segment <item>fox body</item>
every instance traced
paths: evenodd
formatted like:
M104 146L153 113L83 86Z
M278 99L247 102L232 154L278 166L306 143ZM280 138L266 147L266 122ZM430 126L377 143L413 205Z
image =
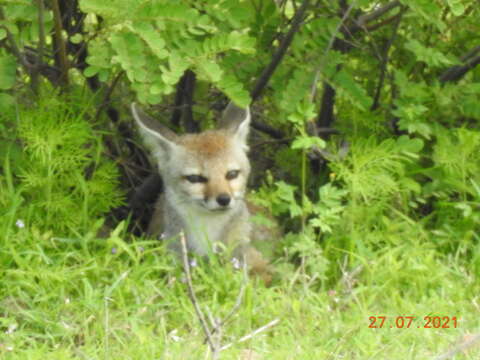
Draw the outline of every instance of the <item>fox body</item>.
M217 129L195 134L178 136L143 113L136 105L132 103L132 112L144 138L158 164L158 168L164 183L164 191L157 200L156 208L148 229L150 235L165 238L174 238L183 230L185 234L189 250L203 257L216 249L216 244L222 244L227 248L233 250L233 255L240 260L245 259L252 272L263 272L268 264L250 244L252 226L249 220L250 215L245 198L246 186L250 170L250 165L247 155L247 139L250 121L249 109L241 109L232 104L227 107ZM179 241L174 241L171 246L175 251L180 252Z

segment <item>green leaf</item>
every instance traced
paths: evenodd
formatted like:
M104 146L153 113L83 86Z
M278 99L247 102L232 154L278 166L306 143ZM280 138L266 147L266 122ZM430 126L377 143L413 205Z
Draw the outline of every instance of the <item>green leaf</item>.
M5 55L7 56L0 56L0 90L6 90L11 88L14 86L16 79L16 62L14 56Z
M0 40L2 40L6 37L7 33L5 29L4 28L0 28Z
M123 68L126 70L134 68L139 68L146 64L146 60L144 54L144 47L141 40L136 34L129 32L121 32L115 33L109 39L113 49L117 52L116 60L119 61Z
M88 77L87 78L95 76L99 71L99 68L95 66L88 66L84 71L84 76Z
M447 1L452 12L455 16L462 16L465 11L465 6L463 5L461 0L447 0Z
M447 65L451 65L455 62L446 57L443 53L438 50L431 48L425 46L415 39L411 39L404 45L407 49L414 53L418 61L422 61L431 66L436 67Z
M0 109L5 109L14 105L15 104L15 100L13 96L9 95L10 94L0 92Z
M168 56L168 52L165 48L165 43L164 39L160 36L160 32L151 24L146 22L141 23L140 22L133 24L133 29L147 44L152 51L159 59L163 59Z
M70 38L69 40L74 44L78 44L82 42L83 38L82 34L77 33L71 37Z
M410 137L406 135L401 135L397 140L397 144L402 150L403 151L413 153L417 153L421 151L424 145L424 141L422 139L416 138L410 138Z
M233 101L239 106L245 107L249 105L251 101L249 93L245 89L242 83L231 73L228 73L223 75L217 84L218 88L226 94L228 98L229 98Z
M361 110L367 110L371 106L372 102L371 96L370 98L363 87L361 87L355 80L351 74L346 71L342 69L334 76L332 80L334 83L336 88L343 90L343 94L353 101Z
M197 63L197 67L199 76L208 79L214 83L218 82L221 78L223 72L219 65L216 63L207 59L202 59Z
M292 142L291 147L293 149L310 149L315 146L321 148L325 148L326 146L326 142L322 139L318 137L304 136L300 136L302 137L298 137Z

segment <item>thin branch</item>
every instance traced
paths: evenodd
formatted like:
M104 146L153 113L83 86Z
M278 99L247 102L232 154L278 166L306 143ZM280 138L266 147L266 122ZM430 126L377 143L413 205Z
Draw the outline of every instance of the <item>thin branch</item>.
M386 19L371 25L365 27L366 31L368 32L372 32L378 29L395 21L400 17L403 16L403 11L401 11L401 12Z
M401 23L402 17L405 11L401 11L397 20L394 26L393 33L389 40L384 48L384 53L382 57L382 61L381 65L379 82L376 89L373 102L370 109L372 112L378 108L382 88L383 88L387 67L389 60L389 53L390 49L394 42L397 36L400 23Z
M478 334L473 335L470 337L465 341L454 348L443 354L435 358L434 360L446 360L452 358L456 355L461 352L463 352L472 347L476 343L480 341L480 333L476 333Z
M284 139L285 135L282 131L272 127L264 123L254 120L251 122L251 126L256 130L264 133L276 139Z
M250 94L253 101L257 100L267 84L277 67L279 65L292 41L295 34L299 29L310 1L311 0L303 0L302 4L292 19L292 23L289 30L285 36L282 40L278 48L273 56L271 61L269 65L264 69L256 82L253 89Z
M183 265L185 273L186 279L189 298L193 305L198 319L206 336L209 345L212 353L216 353L216 348L215 343L204 315L200 307L194 291L193 286L190 269L190 265L188 257L188 253L185 235L182 231L180 234L180 238L182 253Z
M357 20L353 20L353 25L345 27L341 30L346 39L351 38L354 34L362 29L365 29L367 24L379 18L393 9L401 5L400 1L395 0L369 13L360 15ZM336 93L335 89L327 82L324 82L324 89L322 98L321 109L317 119L317 127L330 127L334 120L334 108ZM351 49L351 45L344 40L337 37L334 38L332 48L346 54ZM351 8L352 4L347 11Z
M360 16L356 22L355 22L357 26L362 27L374 20L378 19L379 18L394 8L400 6L402 2L395 0L369 13Z
M54 28L55 40L54 44L58 51L56 54L61 72L61 76L60 80L63 87L68 86L69 81L68 77L68 73L69 65L67 54L66 45L62 35L62 17L59 6L58 0L52 0L52 8L54 16Z
M443 72L439 79L441 83L454 82L459 80L469 71L475 67L480 64L480 47L479 45L468 52L460 58L466 64L462 65L455 65L449 68Z
M32 66L21 52L15 41L15 40L12 34L9 30L5 25L0 25L0 28L2 28L6 31L7 39L10 49L13 54L22 65L28 73L30 73ZM2 7L0 7L0 20L5 20L5 18Z
M38 4L38 11L39 33L39 41L37 49L38 58L37 59L37 63L40 67L43 63L46 39L45 31L44 14L44 4L43 0L37 0Z
M117 74L109 87L106 92L102 102L99 107L96 113L95 118L97 120L98 120L100 115L102 112L110 103L111 96L118 82L124 73L124 71L123 70L118 73Z
M235 344L244 342L252 338L256 335L260 333L270 329L275 326L281 321L278 318L273 320L265 325L255 330L251 333L245 336L244 336L236 341L223 346L220 349L220 351L226 350Z
M479 45L469 51L464 55L460 57L460 59L463 63L464 62L468 60L476 55L478 54L476 53L480 53L480 45Z

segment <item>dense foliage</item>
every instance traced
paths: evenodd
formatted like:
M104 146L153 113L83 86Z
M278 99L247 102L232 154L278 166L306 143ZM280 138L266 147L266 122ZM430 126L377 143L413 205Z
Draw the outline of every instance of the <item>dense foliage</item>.
M33 243L45 257L57 258L60 250L45 239L56 235L74 247L86 235L80 250L94 256L87 248L105 217L116 220L108 224L114 228L132 206L125 196L152 171L137 139L127 105L135 100L169 127L189 132L211 127L227 100L253 108L253 133L251 144L254 166L252 200L269 209L285 226L285 235L275 246L273 260L277 268L277 285L301 282L314 290L341 289L350 296L357 283L380 290L388 280L390 292L420 302L423 295L444 293L442 278L480 276L480 59L480 8L476 0L326 1L293 0L211 1L125 0L0 0L0 226L6 229L0 237L0 259L5 269L22 269ZM119 234L124 230L122 222L107 243L124 250L135 264L140 263L139 256ZM3 285L0 279L0 302L13 296L6 287L19 275L12 272ZM346 271L352 271L360 278L344 288ZM102 275L87 276L89 282L106 281ZM446 270L453 262L460 271L452 276ZM165 264L155 262L158 272L165 273ZM24 226L33 232L28 236L21 232ZM72 264L82 263L76 256L72 255ZM419 283L417 290L408 285Z

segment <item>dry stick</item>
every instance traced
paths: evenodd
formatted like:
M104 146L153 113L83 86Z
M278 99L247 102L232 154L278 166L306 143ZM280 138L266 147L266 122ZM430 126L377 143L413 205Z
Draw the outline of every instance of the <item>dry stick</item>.
M214 334L212 330L212 338L214 341L215 347L215 349L216 350L212 351L212 360L214 360L218 359L220 351L220 346L222 334L221 327L219 327L220 323L220 319L214 318L211 312L207 306L207 314L211 325L214 329L218 329L218 331Z
M244 342L252 338L256 335L269 329L277 325L280 321L278 318L273 320L267 324L255 330L251 333L245 336L244 336L236 341L228 344L220 348L220 351L226 350L235 344Z
M189 298L193 305L197 316L199 320L203 330L205 334L212 353L216 353L216 347L214 342L206 320L204 315L200 307L194 291L193 286L190 269L190 265L188 257L188 252L187 248L185 235L183 231L180 234L180 238L182 253L183 265L185 273L186 279Z
M480 333L474 334L471 338L456 346L456 347L449 351L435 358L434 360L446 360L451 358L457 354L458 353L466 350L473 346L476 343L480 341Z

